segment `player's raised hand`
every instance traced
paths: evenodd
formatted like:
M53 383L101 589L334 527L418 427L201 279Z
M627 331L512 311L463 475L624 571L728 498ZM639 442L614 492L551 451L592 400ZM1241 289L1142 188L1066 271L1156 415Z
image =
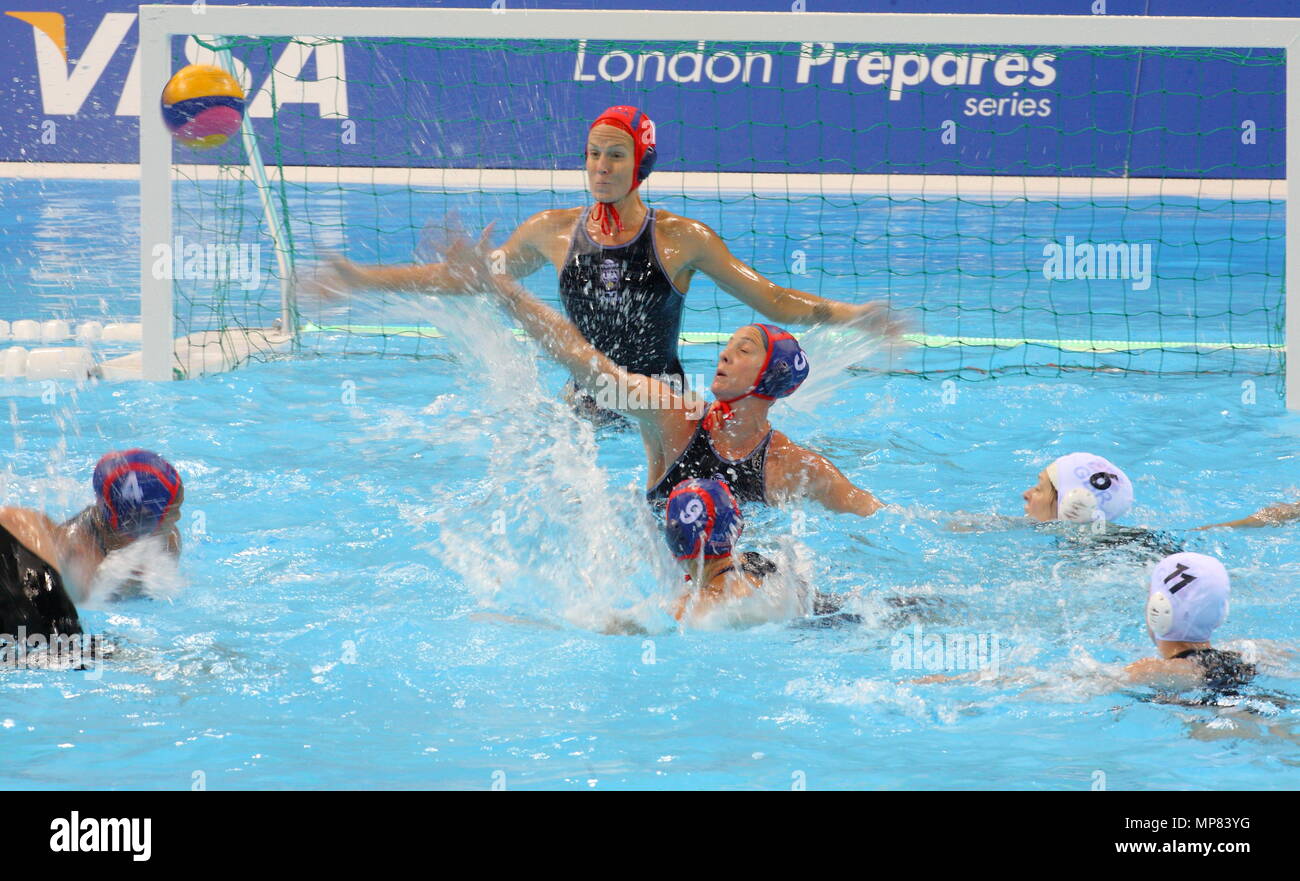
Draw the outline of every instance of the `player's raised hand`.
M492 275L505 273L504 257L500 252L492 250L490 240L496 222L490 224L481 232L477 241L472 243L464 237L457 237L445 244L442 250L447 271L454 280L469 290L484 291L494 289Z
M299 295L313 297L329 302L337 302L347 299L355 291L368 286L361 268L337 253L323 254L319 262L307 266L296 275L296 289Z
M904 315L894 310L884 300L876 300L852 307L858 313L847 322L846 326L853 327L865 333L893 342L900 341L903 335L912 331L911 324Z

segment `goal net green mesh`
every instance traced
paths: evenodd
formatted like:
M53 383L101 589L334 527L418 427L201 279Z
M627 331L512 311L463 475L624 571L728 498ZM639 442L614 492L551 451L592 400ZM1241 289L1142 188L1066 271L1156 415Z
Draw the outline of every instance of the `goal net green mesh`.
M707 223L739 259L779 285L853 303L882 300L908 318L914 349L891 368L935 377L982 378L1011 372L1050 375L1079 370L1278 374L1282 368L1284 232L1284 60L1281 52L1259 50L708 42L208 37L176 39L174 65L223 58L245 85L257 157L237 138L208 153L173 148L173 219L178 265L174 301L177 332L293 330L287 350L302 354L438 355L446 344L413 304L422 294L363 289L340 301L301 293L301 282L333 254L365 266L434 263L451 227L474 234L494 221L498 243L536 211L589 205L582 155L589 123L609 104L636 104L656 122L659 160L642 193L649 206ZM757 318L753 310L698 273L686 293L683 356L709 358L732 330ZM558 304L556 269L549 265L523 281L539 298ZM253 358L276 357L276 347L253 344Z

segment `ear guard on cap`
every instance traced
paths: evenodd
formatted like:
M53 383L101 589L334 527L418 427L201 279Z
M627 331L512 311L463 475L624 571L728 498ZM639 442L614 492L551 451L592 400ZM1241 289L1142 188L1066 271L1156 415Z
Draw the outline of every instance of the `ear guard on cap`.
M1071 490L1059 500L1058 512L1061 519L1078 523L1089 523L1094 519L1098 510L1096 497L1090 492L1081 488L1076 488Z
M1174 611L1169 596L1161 591L1149 595L1146 607L1146 622L1152 633L1157 638L1161 638L1172 629L1174 621Z
M810 374L807 356L793 335L779 327L767 324L756 324L766 338L767 348L766 359L760 370L757 382L752 393L757 396L771 400L788 396L798 389Z
M632 126L634 133L634 137L640 141L644 147L644 152L638 165L637 178L638 183L642 182L650 176L657 160L654 125L644 113L637 111Z

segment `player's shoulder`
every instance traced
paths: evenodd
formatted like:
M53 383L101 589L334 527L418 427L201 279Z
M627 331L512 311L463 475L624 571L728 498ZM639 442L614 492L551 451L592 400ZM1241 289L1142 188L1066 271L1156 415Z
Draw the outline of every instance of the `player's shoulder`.
M1168 658L1144 657L1127 665L1125 669L1133 679L1147 682L1172 681L1186 679L1198 680L1201 676L1201 670L1195 661L1185 658Z
M1164 663L1163 659L1144 657L1127 664L1124 669L1128 673L1133 676L1142 676L1150 673L1154 671L1163 671L1164 667Z
M804 449L792 441L782 432L776 429L772 429L768 448L769 454L774 453L793 453L805 451Z
M55 524L48 516L41 512L31 509L16 507L0 506L0 524L17 537L16 529L53 529Z
M58 548L56 526L50 518L41 512L30 509L15 507L0 507L0 525L23 546L53 565L56 561Z
M656 208L655 213L655 225L660 234L686 238L696 238L702 240L717 238L717 233L710 227L701 221Z
M779 431L773 430L767 453L765 476L769 496L782 499L786 494L803 492L809 485L824 486L836 473L833 465L822 455L796 443Z
M791 465L795 465L805 470L810 468L820 469L830 465L830 461L820 454L796 443L781 431L773 429L768 448L769 458L775 458Z

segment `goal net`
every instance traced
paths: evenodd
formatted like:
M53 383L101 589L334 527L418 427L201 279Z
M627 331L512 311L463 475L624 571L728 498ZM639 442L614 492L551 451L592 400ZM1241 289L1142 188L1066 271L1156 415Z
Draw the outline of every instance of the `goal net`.
M976 378L1098 370L1281 376L1285 370L1287 54L1293 22L1195 19L659 13L357 9L209 8L200 16L183 7L141 7L142 106L152 106L170 74L186 63L217 63L233 72L248 92L245 137L203 154L173 144L159 121L146 112L141 131L146 376L190 375L285 353L434 355L445 345L407 294L371 290L339 302L298 295L298 281L330 254L364 265L434 263L451 226L473 234L495 221L498 241L536 211L590 204L582 157L588 125L606 105L636 104L656 122L659 161L642 194L650 206L702 221L719 233L737 257L777 284L848 302L886 301L910 320L914 350L895 367L930 377ZM685 300L684 356L712 358L719 341L757 314L698 273ZM547 266L524 281L539 298L558 304L555 269Z

